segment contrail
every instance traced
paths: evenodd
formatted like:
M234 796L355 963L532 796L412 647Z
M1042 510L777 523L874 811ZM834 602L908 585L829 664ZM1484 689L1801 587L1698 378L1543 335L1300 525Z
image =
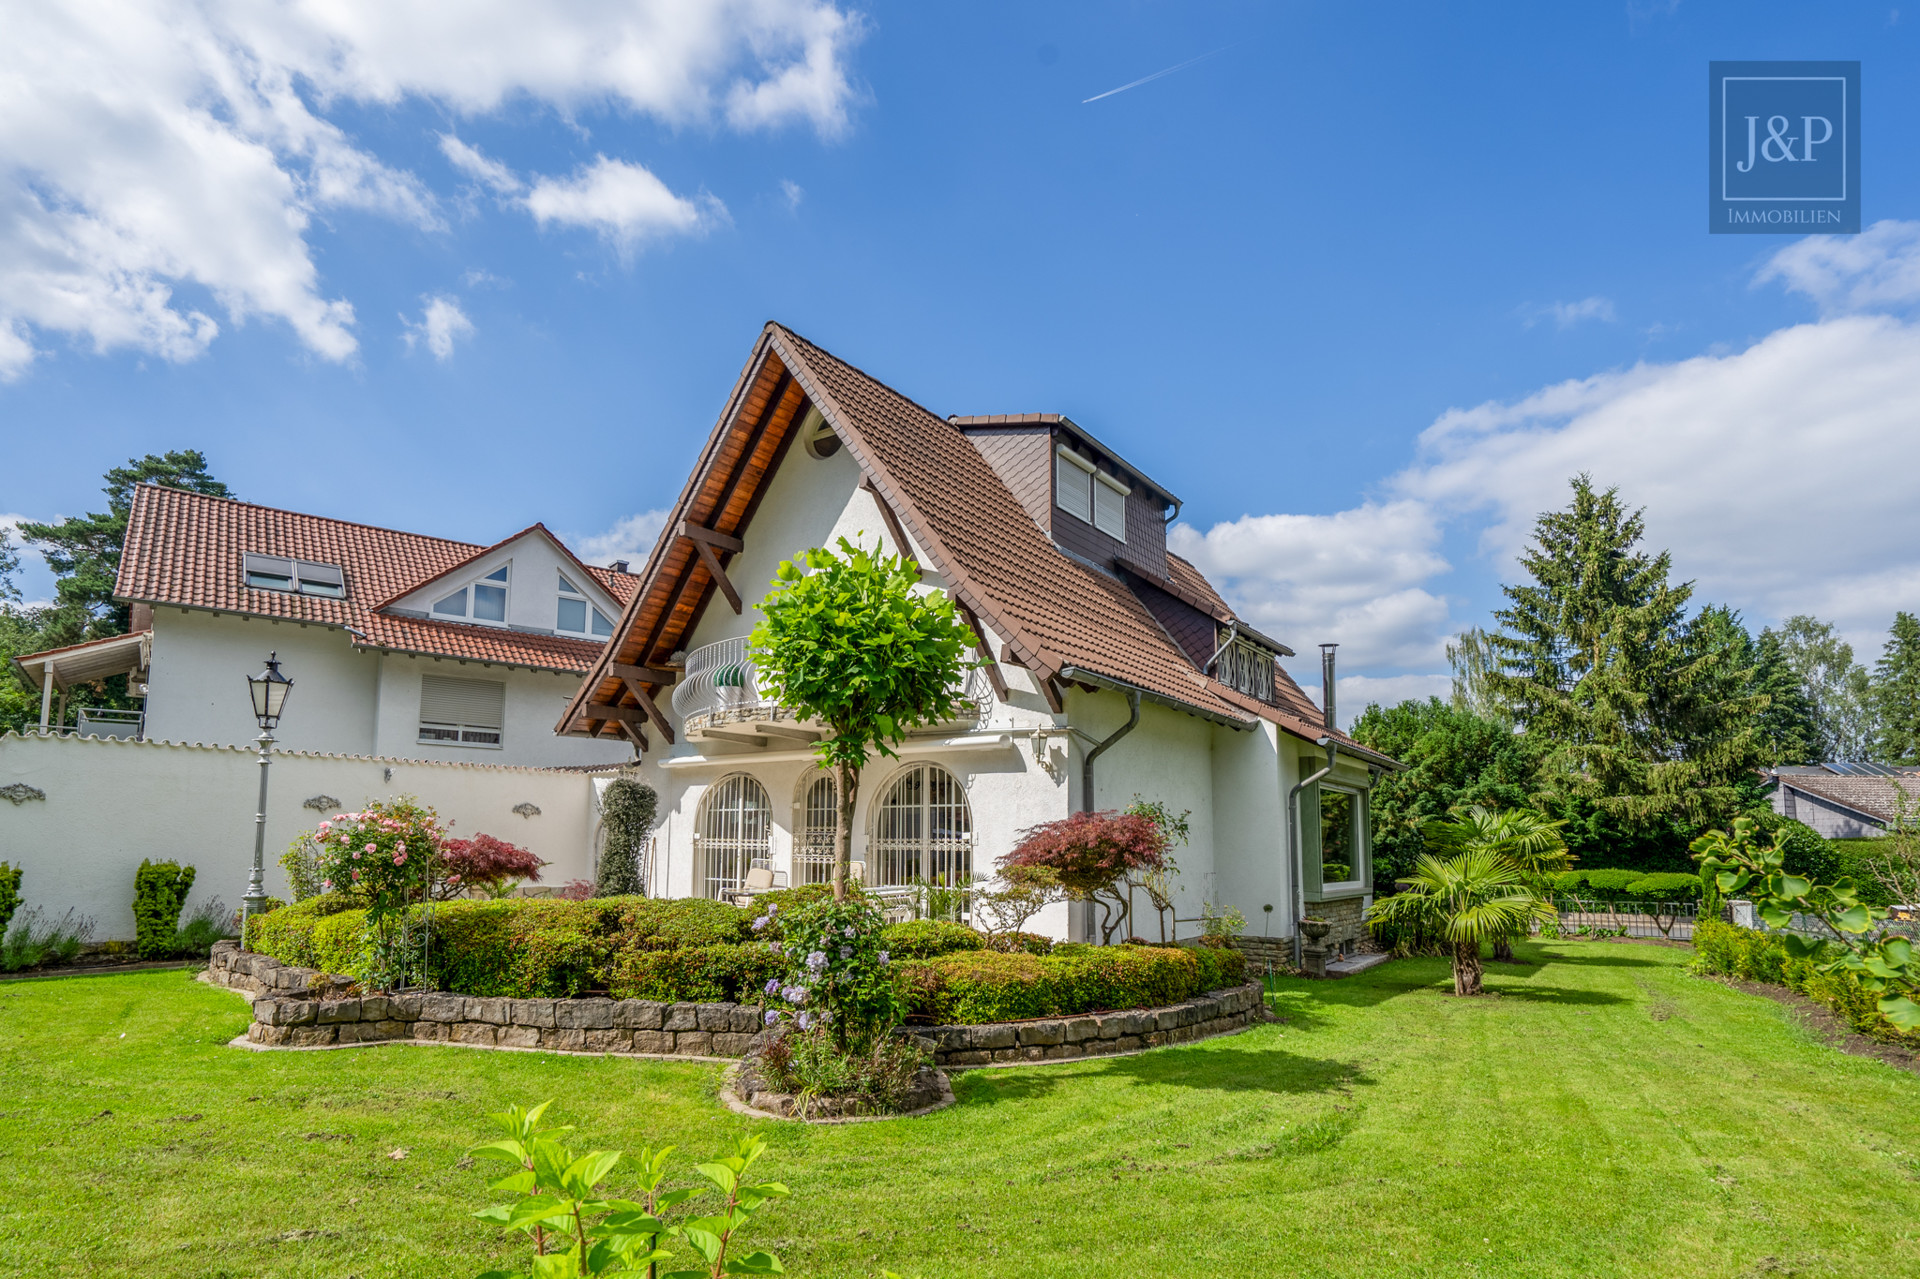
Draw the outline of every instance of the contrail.
M1112 96L1177 72L1236 46L1228 45L1203 54L1113 89L1083 100L1083 105Z

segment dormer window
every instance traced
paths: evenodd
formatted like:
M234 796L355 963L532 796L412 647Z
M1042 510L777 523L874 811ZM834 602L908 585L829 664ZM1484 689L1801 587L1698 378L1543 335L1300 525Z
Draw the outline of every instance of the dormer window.
M342 570L338 566L290 558L243 552L243 569L246 586L253 588L331 598L342 598L346 595Z
M1221 653L1215 668L1216 677L1224 684L1261 701L1273 702L1275 656L1267 650L1243 640L1237 640Z
M1100 470L1091 462L1063 445L1056 450L1055 502L1059 508L1120 542L1126 541L1125 507L1129 489L1124 483Z
M563 572L558 577L559 595L557 609L556 631L565 634L606 638L613 634L613 625L602 612L592 605L584 593Z
M436 601L432 607L432 614L439 618L470 620L486 624L504 625L506 621L507 588L509 579L509 566L504 565L492 573Z

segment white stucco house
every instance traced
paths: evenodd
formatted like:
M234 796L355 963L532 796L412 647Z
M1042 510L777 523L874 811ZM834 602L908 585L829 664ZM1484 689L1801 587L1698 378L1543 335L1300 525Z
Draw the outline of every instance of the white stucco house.
M148 485L136 489L115 594L133 608L130 634L15 659L19 672L42 693L43 725L60 723L69 687L122 672L145 698L140 715L80 717L79 732L183 743L243 745L258 735L244 683L273 652L296 685L276 734L282 751L499 765L618 765L635 754L623 741L555 737L551 725L587 670L597 662L639 579L623 571L585 565L539 523L487 547Z
M820 729L760 696L745 641L779 562L842 537L913 557L927 587L949 591L975 628L986 667L972 678L966 718L913 735L895 760L875 759L861 780L853 855L870 887L986 878L1026 827L1076 811L1125 807L1136 794L1190 812L1191 844L1176 851L1183 935L1207 903L1242 911L1251 937L1286 944L1302 915L1333 919L1335 940L1354 937L1371 890L1367 797L1373 779L1396 764L1333 729L1278 661L1292 650L1240 620L1194 567L1166 550L1165 528L1180 506L1173 494L1076 423L1055 413L943 418L775 323L766 326L612 633L554 727L585 746L627 740L644 751L639 771L663 800L648 881L655 895L730 895L756 867L791 885L826 879L835 822L834 782L810 754ZM1042 924L1056 936L1088 937L1091 921L1063 906ZM1131 931L1155 937L1158 924L1143 899Z

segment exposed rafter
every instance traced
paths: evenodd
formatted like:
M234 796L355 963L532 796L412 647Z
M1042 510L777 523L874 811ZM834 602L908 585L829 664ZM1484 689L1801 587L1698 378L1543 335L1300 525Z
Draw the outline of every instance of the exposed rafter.
M673 744L676 740L673 728L669 720L659 709L653 699L651 689L640 681L622 679L627 690L636 700L638 710L654 723L668 744Z

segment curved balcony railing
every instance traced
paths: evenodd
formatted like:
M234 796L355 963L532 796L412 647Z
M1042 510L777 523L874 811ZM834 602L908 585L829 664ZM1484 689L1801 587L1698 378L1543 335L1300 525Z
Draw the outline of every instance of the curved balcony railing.
M687 654L684 677L677 684L670 700L674 713L683 721L752 718L746 713L764 709L770 716L778 705L761 693L744 637L706 645ZM955 718L956 722L985 723L991 715L995 699L990 682L983 670L972 670L964 678L963 699L966 705Z

